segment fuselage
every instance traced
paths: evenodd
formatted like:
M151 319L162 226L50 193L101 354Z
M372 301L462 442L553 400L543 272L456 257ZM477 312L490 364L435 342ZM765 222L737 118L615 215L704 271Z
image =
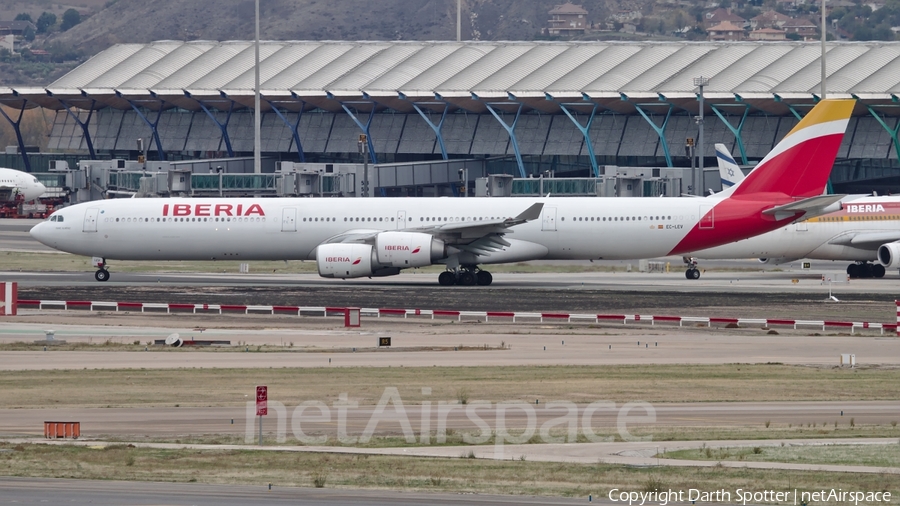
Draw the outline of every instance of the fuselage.
M45 193L46 189L43 184L39 182L37 178L30 174L12 169L4 168L0 168L0 203L5 202L14 202L19 195L24 201L30 201L39 197Z
M900 240L900 197L867 197L846 202L842 210L785 226L771 232L732 243L695 252L691 256L704 259L765 258L775 263L787 262L802 258L826 260L870 261L876 259L876 252L880 244Z
M539 218L510 228L504 237L529 251L525 259L635 259L682 253L729 242L790 223L762 215L762 210L791 200L783 195L766 195L757 199L635 198L604 199L600 198L419 198L321 199L287 198L263 199L121 199L84 203L57 211L51 218L35 226L31 234L46 245L75 254L121 260L293 260L315 259L315 248L331 238L352 231L375 231L398 230L433 232L448 224L474 224L516 216L537 201L544 204ZM478 263L493 263L488 256Z

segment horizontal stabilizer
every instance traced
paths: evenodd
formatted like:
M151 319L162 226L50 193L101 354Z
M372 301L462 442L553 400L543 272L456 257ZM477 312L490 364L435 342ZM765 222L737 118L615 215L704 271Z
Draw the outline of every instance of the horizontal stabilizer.
M808 198L787 204L764 210L762 214L774 216L779 220L788 218L791 215L802 212L804 218L809 218L836 211L841 209L839 201L848 195L843 194L835 195L822 195Z
M828 242L830 244L837 245L850 246L862 249L870 249L874 251L881 245L892 242L900 241L900 231L882 231L878 232L849 233L838 236Z

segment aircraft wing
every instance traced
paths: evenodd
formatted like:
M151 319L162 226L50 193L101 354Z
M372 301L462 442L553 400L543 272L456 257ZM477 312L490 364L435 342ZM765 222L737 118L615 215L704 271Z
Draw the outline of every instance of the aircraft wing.
M900 241L900 231L880 231L876 232L851 232L837 236L827 243L835 245L851 246L857 248L876 251L882 244L893 242Z
M763 214L775 216L778 220L789 218L790 216L799 212L803 212L802 218L806 219L836 211L841 209L839 201L848 196L844 194L838 194L834 195L822 195L808 198L787 204L771 208L763 211Z
M502 235L512 232L510 228L539 218L543 207L543 203L535 203L516 216L511 218L472 222L458 222L403 229L402 231L424 233L432 235L442 240L448 245L455 246L461 249L469 249L467 245L479 250L488 250L497 249L510 244L502 239ZM324 243L374 243L375 237L384 230L358 229L345 232L327 239Z

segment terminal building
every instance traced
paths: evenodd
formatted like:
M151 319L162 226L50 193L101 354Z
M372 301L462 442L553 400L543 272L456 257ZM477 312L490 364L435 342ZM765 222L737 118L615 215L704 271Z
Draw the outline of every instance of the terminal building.
M3 164L42 174L64 187L80 190L82 199L143 192L167 194L236 194L377 196L574 194L581 195L676 195L720 188L713 144L723 142L746 169L761 159L821 97L821 45L801 42L426 42L264 41L260 47L261 174L254 174L255 44L251 41L161 41L111 46L47 87L0 87L0 102L15 112L37 107L56 111L52 133L38 155L21 144L4 155ZM830 179L837 193L899 192L900 42L833 42L826 47L826 97L859 99ZM9 123L18 128L15 114L4 114ZM692 171L692 160L706 171ZM700 146L701 114L704 136Z

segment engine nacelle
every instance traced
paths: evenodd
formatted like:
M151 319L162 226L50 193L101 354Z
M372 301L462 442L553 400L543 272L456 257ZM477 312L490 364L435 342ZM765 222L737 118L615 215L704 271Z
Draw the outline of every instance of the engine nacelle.
M880 246L877 252L877 261L886 268L900 268L900 243L888 243Z
M376 235L375 258L378 265L386 267L404 268L428 266L447 256L445 243L428 234L411 232L383 232Z
M319 275L328 278L348 278L366 277L374 275L373 262L373 250L372 245L352 243L320 244L316 251L316 259Z

